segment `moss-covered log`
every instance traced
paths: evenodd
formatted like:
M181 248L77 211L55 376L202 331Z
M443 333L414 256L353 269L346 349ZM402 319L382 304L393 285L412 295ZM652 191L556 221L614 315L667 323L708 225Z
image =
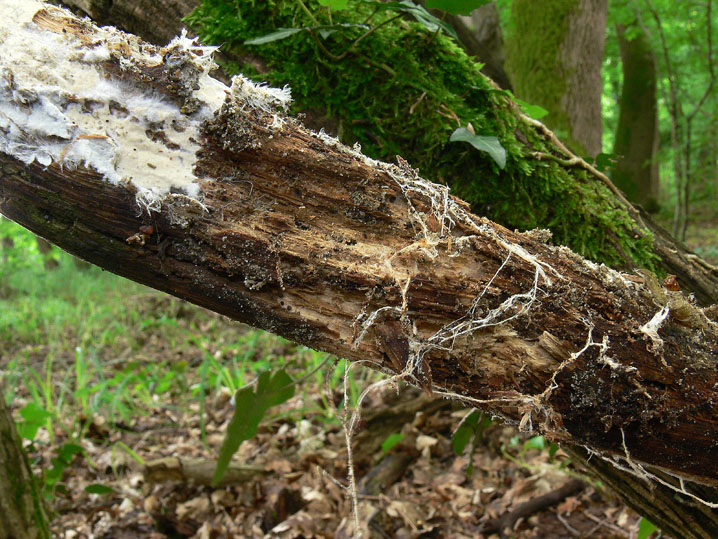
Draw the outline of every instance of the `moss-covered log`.
M282 40L260 45L245 45L246 40L269 34L283 27L301 28L330 23L326 10L309 1L310 16L293 0L265 3L206 0L187 20L206 44L223 44L222 50L236 61L224 63L228 72L257 77L279 87L287 84L291 87L298 111L322 111L335 127L335 133L346 144L360 143L363 153L374 158L392 160L400 154L428 177L447 182L454 193L470 203L474 212L510 228L527 230L539 227L551 229L555 243L568 246L588 258L614 266L657 268L651 234L635 222L607 185L598 180L569 153L558 149L547 133L535 127L529 118L522 115L511 99L480 72L479 67L449 36L432 32L419 23L395 17L394 11L378 11L368 23L377 29L354 45L365 29L353 27L333 33L323 40L304 31ZM478 135L497 137L506 152L506 165L502 169L490 155L464 143L450 142L451 133L470 124ZM351 9L332 13L332 23L362 23L372 14L373 6L356 1ZM320 114L315 128L327 127ZM257 58L261 59L261 73L257 68Z
M478 406L559 441L582 445L640 474L651 473L682 490L674 475L716 485L716 324L680 294L648 273L626 276L547 243L548 232L517 233L470 214L467 206L438 185L428 183L400 158L398 167L376 162L324 135L312 133L277 109L287 104L287 92L260 88L239 77L229 89L208 77L208 51L184 37L161 49L73 19L30 2L17 5L15 13L33 23L5 20L1 96L5 115L0 162L0 211L67 250L109 270L305 344L372 365L426 388ZM711 522L702 523L696 536L711 536ZM38 66L37 46L52 53Z
M224 64L230 73L241 71L280 86L290 84L298 109L321 119L314 127L331 125L344 143L360 142L364 153L374 158L391 159L400 154L429 177L449 183L454 193L470 203L474 212L512 229L550 228L555 244L564 245L591 259L618 268L640 267L678 276L679 283L705 305L718 302L718 268L692 263L690 252L641 216L604 176L566 150L544 126L538 127L479 71L479 67L450 38L430 32L420 24L404 20L387 21L393 13L379 12L372 23L377 29L355 46L351 46L361 29L333 33L320 45L305 32L265 45L245 45L246 40L271 33L280 27L302 27L314 24L298 3L289 0L259 4L247 1L206 0L187 20L207 43L222 44L229 61ZM490 156L463 143L451 143L448 138L455 129L470 122L478 135L497 136L507 153L506 167L501 170ZM363 22L371 11L370 7L359 3L350 10L332 13L333 22ZM318 24L328 23L326 11L308 2ZM327 56L351 49L341 61Z

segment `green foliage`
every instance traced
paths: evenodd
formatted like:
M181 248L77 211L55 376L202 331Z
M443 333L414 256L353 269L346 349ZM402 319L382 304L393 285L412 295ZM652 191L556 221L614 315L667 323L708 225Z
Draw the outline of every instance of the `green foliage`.
M381 445L382 453L385 455L401 442L404 438L404 433L393 433L387 437Z
M453 132L450 137L450 142L466 142L470 144L478 150L487 152L501 169L505 168L506 162L506 151L496 137L492 136L486 136L476 135L466 128L460 127Z
M317 0L321 5L326 6L332 9L337 10L346 9L348 2L348 0Z
M280 28L280 29L267 35L252 39L245 40L245 45L260 45L287 38L299 32L304 30L300 28Z
M612 149L618 120L618 102L623 82L616 25L625 25L627 37L632 39L642 28L646 32L651 53L657 61L658 87L658 111L661 140L659 154L662 204L672 207L675 202L676 181L673 160L676 156L676 150L671 144L670 95L667 64L659 28L662 32L674 80L680 118L677 132L679 153L683 154L687 146L685 117L700 103L709 82L707 28L704 3L686 4L685 9L675 10L675 3L664 0L633 2L626 0L612 0L609 9L603 70L604 92L603 110L604 126L604 147ZM697 202L708 193L714 205L716 198L716 140L718 120L718 92L713 88L702 105L701 112L694 117L691 128L690 155L689 168L692 172L691 200ZM714 10L712 20L714 45L718 22ZM660 22L660 26L651 12L651 6Z
M488 3L491 0L427 0L426 4L426 8L443 10L455 15L470 15L472 11Z
M70 465L77 454L83 454L84 450L79 445L72 443L66 443L57 448L56 455L51 460L51 467L43 471L42 477L45 496L50 500L54 497L56 490L64 491L65 489L61 482L65 471Z
M92 494L106 495L107 494L114 494L115 490L108 486L100 484L92 484L85 487L85 492Z
M57 488L61 487L61 482L65 469L70 465L76 454L83 453L83 449L77 444L70 442L66 442L57 448L55 456L51 460L51 466L42 471L42 485L45 498L52 499ZM19 436L34 444L39 429L47 427L53 419L56 419L54 414L40 406L35 401L31 401L20 410L21 420L16 425Z
M522 111L527 115L534 119L539 120L545 116L549 113L546 109L538 105L534 105L518 99L514 98L515 102L519 105Z
M471 440L472 444L466 471L467 476L471 475L473 471L473 459L478 443L483 441L484 432L492 423L491 417L474 408L462 421L452 436L452 446L456 455L462 455L466 447Z
M235 394L235 410L228 426L223 443L220 449L217 465L212 482L215 486L224 476L231 460L242 442L251 438L255 435L259 424L268 409L284 402L294 396L294 384L288 374L283 369L274 373L266 372L260 374L254 387L250 386L238 390Z
M282 0L259 3L248 0L206 0L186 20L206 43L222 44L232 58L260 57L269 70L260 74L251 62L224 65L230 73L240 72L277 86L291 85L296 110L313 111L314 116L330 117L341 140L348 144L361 143L363 153L378 159L393 160L399 154L419 169L424 177L449 183L454 193L471 203L473 211L513 229L550 228L556 243L564 244L587 257L614 266L637 265L655 269L651 236L637 234L626 212L616 207L612 195L603 185L589 181L583 169L563 167L555 161L531 159L519 138L527 140L533 150L551 153L549 144L515 114L515 106L505 92L495 89L479 71L480 66L470 59L449 36L431 31L423 24L395 18L396 12L374 2L351 1L348 9L330 14L315 2L306 2L307 14L296 1ZM483 136L495 137L506 153L503 169L489 153L449 141L456 128L470 124ZM332 24L370 24L371 33L355 26L345 26L325 37L300 32L280 40L248 47L244 41L270 34L280 28L299 28Z
M22 437L30 441L34 440L40 427L44 427L53 414L49 412L33 401L32 401L20 410L20 414L23 419L17 426L18 434Z
M655 532L659 529L652 523L643 516L640 520L638 533L637 535L637 539L648 539Z

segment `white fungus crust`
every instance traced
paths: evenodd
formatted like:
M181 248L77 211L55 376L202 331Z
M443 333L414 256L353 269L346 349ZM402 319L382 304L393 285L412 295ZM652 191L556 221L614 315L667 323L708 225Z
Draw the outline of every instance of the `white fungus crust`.
M171 191L180 191L194 198L200 196L198 179L193 173L202 122L212 117L231 92L227 86L208 75L214 64L211 57L216 47L200 46L184 32L162 49L143 43L138 38L111 27L97 28L87 19L80 22L69 12L36 0L12 0L3 2L3 14L0 23L0 150L28 164L35 162L45 166L55 163L69 169L82 166L94 169L112 184L132 183L138 190L138 200L146 209L153 208ZM118 71L132 73L164 64L168 69L175 52L199 74L195 86L187 90L196 106L189 114L180 104L147 85L140 86L107 73L102 64L120 56ZM287 107L291 100L288 88L282 90L266 88L239 76L232 82L232 97L264 112ZM32 19L42 9L54 17L72 19L88 29L82 36L44 29Z

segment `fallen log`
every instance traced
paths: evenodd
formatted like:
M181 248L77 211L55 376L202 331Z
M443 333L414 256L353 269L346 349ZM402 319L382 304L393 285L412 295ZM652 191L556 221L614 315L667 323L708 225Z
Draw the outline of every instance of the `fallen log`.
M314 348L324 350L416 383L429 392L457 399L560 442L579 445L641 477L664 482L690 497L678 478L718 486L718 419L714 411L717 394L718 325L668 281L662 283L649 273L626 275L584 260L567 249L549 245L547 231L516 233L471 214L445 187L425 181L400 157L398 166L377 162L321 133L313 133L282 112L289 101L288 91L266 88L238 76L229 88L209 77L211 49L182 36L165 47L152 46L110 28L99 29L62 11L33 2L16 2L0 25L4 53L0 63L0 212L74 254L108 270Z

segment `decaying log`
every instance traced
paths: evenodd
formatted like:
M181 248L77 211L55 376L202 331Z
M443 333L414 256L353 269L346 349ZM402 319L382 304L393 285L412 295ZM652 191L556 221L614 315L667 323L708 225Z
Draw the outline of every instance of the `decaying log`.
M469 213L467 205L424 179L399 157L397 166L376 162L320 133L311 132L281 111L289 101L288 91L260 87L238 76L229 88L209 77L211 50L180 37L161 49L110 28L99 29L60 10L32 2L17 2L0 24L0 212L54 243L103 268L300 343L400 376L434 393L461 400L560 442L577 444L642 476L654 469L709 485L718 485L718 418L715 413L718 394L718 326L669 282L662 283L649 273L627 275L590 263L566 249L549 245L547 231L516 233Z

